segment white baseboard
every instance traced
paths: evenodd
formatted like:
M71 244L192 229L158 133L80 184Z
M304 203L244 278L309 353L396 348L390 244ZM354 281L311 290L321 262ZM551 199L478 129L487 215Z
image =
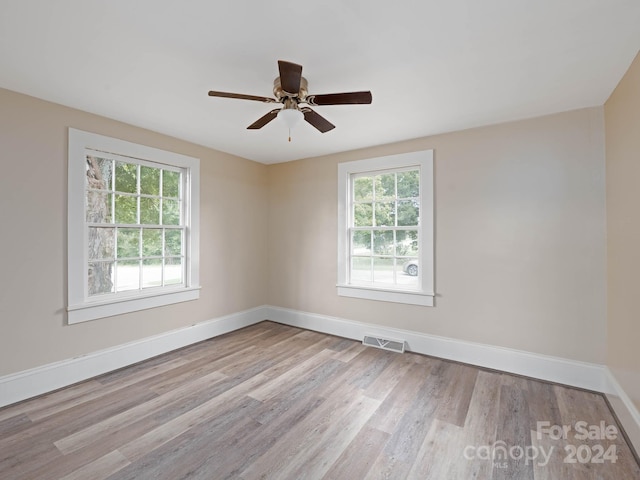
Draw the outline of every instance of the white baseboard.
M432 335L389 327L381 326L272 306L261 306L133 342L21 372L0 377L0 407L8 405L70 385L147 359L158 355L266 320L361 341L365 335L402 339L406 340L407 350L423 354L600 392L605 393L636 450L640 452L640 413L609 370L605 366Z
M600 365L471 342L426 334L417 332L364 323L277 307L267 306L266 318L280 323L362 341L364 334L389 338L404 339L407 343L407 350L441 358L526 376L600 392L608 393L609 385L605 377L605 367Z
M266 320L264 307L257 307L183 328L74 358L61 361L24 371L0 377L0 407L8 405L70 385L147 359L179 348L248 326Z
M609 386L609 391L607 397L620 422L624 427L627 434L636 451L640 454L640 413L633 402L622 388L609 368L605 368L605 373Z

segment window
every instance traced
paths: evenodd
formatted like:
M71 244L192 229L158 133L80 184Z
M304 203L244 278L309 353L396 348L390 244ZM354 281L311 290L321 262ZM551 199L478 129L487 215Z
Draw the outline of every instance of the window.
M68 247L69 289L69 324L198 298L198 187L199 161L193 158L102 136L69 129L69 243Z
M338 295L429 306L433 306L433 151L424 151L339 164Z

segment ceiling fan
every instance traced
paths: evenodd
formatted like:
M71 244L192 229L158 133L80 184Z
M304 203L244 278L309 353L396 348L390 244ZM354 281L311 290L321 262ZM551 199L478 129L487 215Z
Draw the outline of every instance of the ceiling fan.
M283 106L272 110L247 127L247 129L259 129L278 117L282 119L290 129L303 118L307 122L323 133L332 130L335 126L308 106L356 104L369 104L373 101L371 91L308 95L308 82L302 75L302 65L280 60L278 64L280 75L274 81L273 94L275 98L215 91L209 91L208 96L250 100L268 103L279 103Z

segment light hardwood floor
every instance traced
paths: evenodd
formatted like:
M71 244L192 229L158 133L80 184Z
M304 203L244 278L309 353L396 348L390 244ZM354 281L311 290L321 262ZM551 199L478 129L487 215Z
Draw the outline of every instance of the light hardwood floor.
M357 342L268 322L263 322L40 397L0 409L0 479L215 479L468 479L640 479L640 469L602 395L410 353L398 354L363 346ZM600 426L609 426L609 439L581 439L575 423L583 421L593 437L603 437ZM565 439L554 439L555 426L570 426ZM538 422L547 422L551 434L538 428Z

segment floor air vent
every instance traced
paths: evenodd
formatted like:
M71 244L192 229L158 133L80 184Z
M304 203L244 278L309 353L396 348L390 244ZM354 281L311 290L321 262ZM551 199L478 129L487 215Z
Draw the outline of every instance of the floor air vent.
M365 335L363 340L363 344L365 345L374 347L399 353L403 353L405 348L405 342L400 340L390 339L386 338L382 338L369 335Z

